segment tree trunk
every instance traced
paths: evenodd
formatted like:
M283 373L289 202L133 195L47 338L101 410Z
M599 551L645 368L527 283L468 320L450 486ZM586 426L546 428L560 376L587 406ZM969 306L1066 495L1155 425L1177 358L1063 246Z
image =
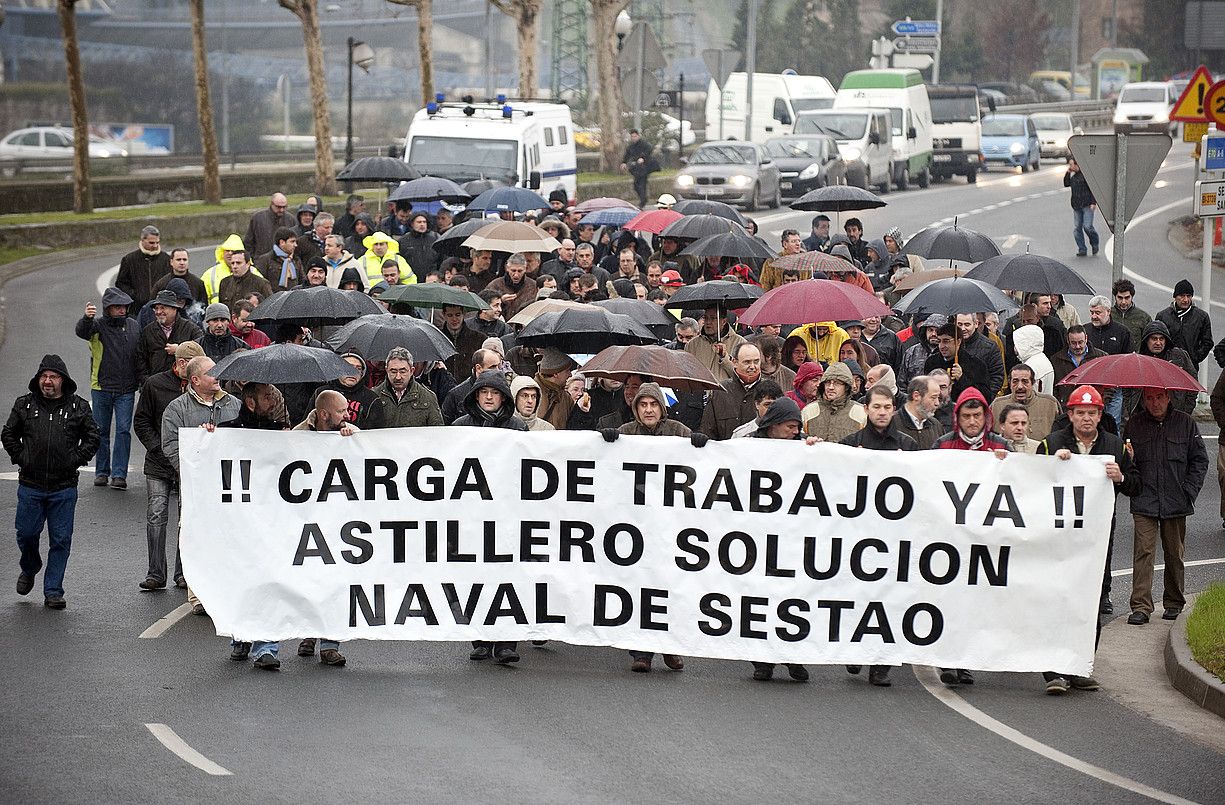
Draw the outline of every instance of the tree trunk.
M87 108L75 22L75 0L57 0L57 10L62 30L74 133L74 213L87 213L93 211L93 202L89 171L89 136Z
M601 170L608 172L615 170L624 148L623 139L622 111L623 107L621 87L616 63L617 55L617 43L615 31L616 16L628 5L629 0L590 0L592 10L594 46L597 54L598 94L597 102L599 115L601 151Z
M538 90L537 54L540 22L543 0L493 0L495 6L503 13L514 18L516 22L519 74L519 96L523 98L535 97Z
M391 4L413 7L417 12L419 63L419 70L422 98L421 102L423 106L432 100L434 94L432 72L432 0L388 0Z
M330 121L322 43L318 17L317 0L279 0L279 4L296 15L302 24L307 67L310 79L311 95L314 119L316 168L315 189L319 195L333 195L337 193L330 127Z
M203 0L190 0L192 27L196 101L203 161L204 199L206 204L217 205L221 204L221 188L218 163L218 151L212 116L212 109L209 94L207 52L205 45L205 32Z

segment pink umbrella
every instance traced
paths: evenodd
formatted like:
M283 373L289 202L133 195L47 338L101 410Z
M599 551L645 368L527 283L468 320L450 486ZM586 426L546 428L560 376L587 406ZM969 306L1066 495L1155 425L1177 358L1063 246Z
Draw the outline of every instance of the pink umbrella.
M575 211L584 214L612 208L622 208L637 209L637 207L631 203L622 199L609 197L599 197L585 201L575 206Z
M740 323L750 326L773 324L791 324L821 321L859 319L891 315L890 308L871 294L859 287L838 281L815 279L789 283L770 290L754 302L740 317Z

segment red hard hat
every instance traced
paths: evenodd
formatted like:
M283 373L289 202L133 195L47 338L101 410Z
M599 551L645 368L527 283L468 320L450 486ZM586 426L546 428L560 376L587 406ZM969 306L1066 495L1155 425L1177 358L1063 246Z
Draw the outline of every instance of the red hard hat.
M1103 400L1097 389L1090 385L1081 385L1073 391L1068 400L1066 407L1070 408L1078 406L1094 406L1100 408L1104 408Z

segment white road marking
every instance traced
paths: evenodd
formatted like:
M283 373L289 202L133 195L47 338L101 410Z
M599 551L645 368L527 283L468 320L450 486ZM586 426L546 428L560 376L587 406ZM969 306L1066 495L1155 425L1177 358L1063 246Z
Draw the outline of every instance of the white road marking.
M19 472L4 472L0 474L0 480L11 481L17 481L19 477Z
M161 636L187 615L191 613L193 606L189 603L184 603L165 615L142 632L138 637L144 639L153 639Z
M1012 248L1022 241L1027 239L1025 235L1014 233L1005 238L1001 244L1001 248L1004 249Z
M1193 801L1179 797L1122 776L1069 755L1045 744L995 719L967 702L952 690L940 683L935 669L927 666L914 666L912 670L917 679L934 698L969 720L1024 749L1028 750L1070 769L1123 789L1160 802L1182 805L1194 805Z
M217 776L232 776L232 772L210 760L192 748L167 725L159 723L145 723L146 728L168 749L187 763L210 775Z
M1225 558L1214 558L1216 559L1194 560L1184 562L1185 567L1201 566L1225 563ZM1128 568L1112 571L1111 577L1130 576L1133 572L1133 568ZM1154 566L1154 573L1164 570L1165 564L1159 564Z

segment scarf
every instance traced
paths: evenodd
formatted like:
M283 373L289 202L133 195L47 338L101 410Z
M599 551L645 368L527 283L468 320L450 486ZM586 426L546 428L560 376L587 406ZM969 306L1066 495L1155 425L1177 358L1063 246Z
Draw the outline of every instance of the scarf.
M274 255L282 259L282 265L278 284L283 287L287 287L290 280L296 280L297 276L296 267L291 256L278 247L274 245L273 250Z
M1179 311L1176 305L1172 305L1171 307L1176 316L1180 321L1191 311L1194 306L1195 305L1191 304L1185 310Z
M958 427L957 432L959 438L968 445L972 450L976 450L980 449L983 443L985 435L987 431L985 427L976 437L971 438L966 435Z
M142 244L138 244L139 251L143 254L147 256L152 257L159 255L161 253L160 244L158 248L151 250L146 250Z

